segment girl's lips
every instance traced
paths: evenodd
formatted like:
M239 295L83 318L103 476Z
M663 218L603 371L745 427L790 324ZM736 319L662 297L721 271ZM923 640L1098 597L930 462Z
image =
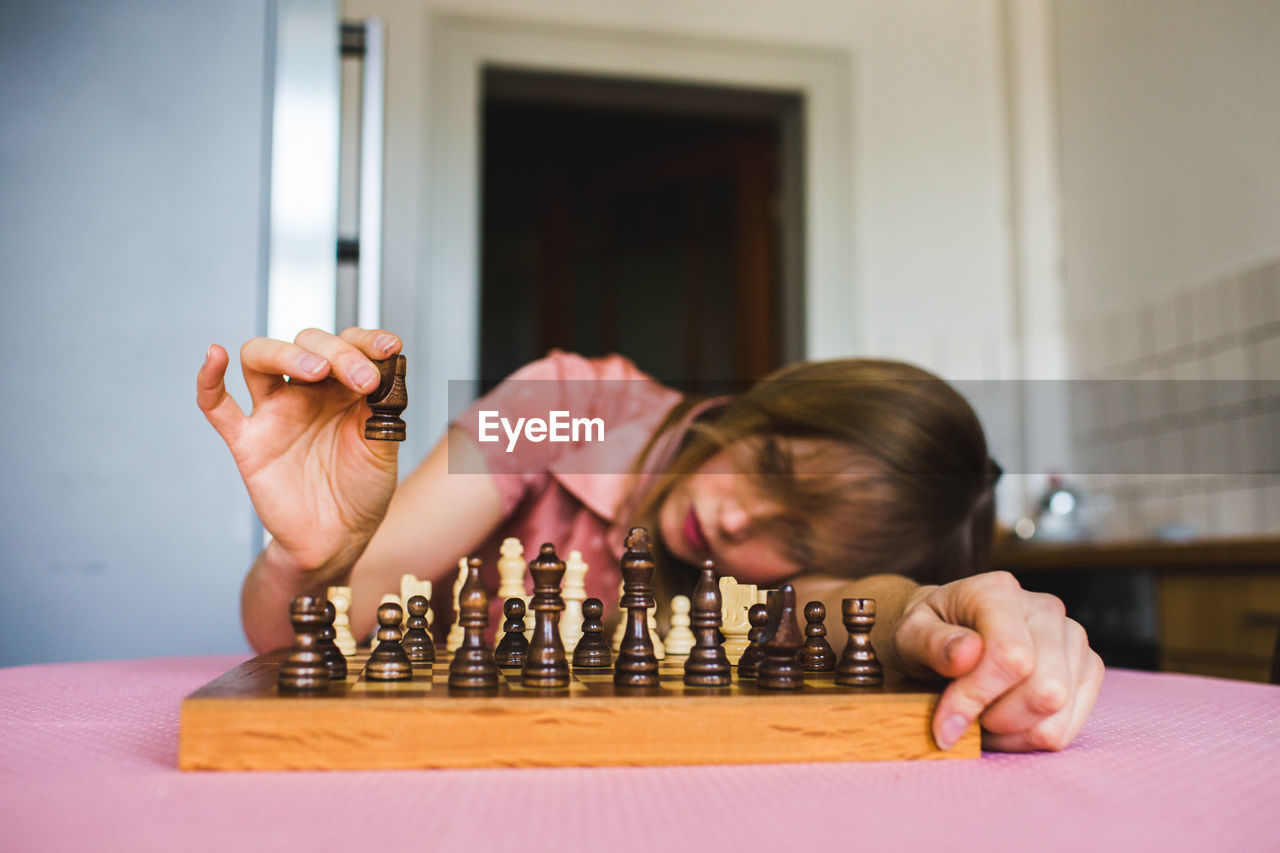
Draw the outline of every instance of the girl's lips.
M687 541L696 552L704 553L708 551L709 547L694 508L691 506L684 521L683 532Z

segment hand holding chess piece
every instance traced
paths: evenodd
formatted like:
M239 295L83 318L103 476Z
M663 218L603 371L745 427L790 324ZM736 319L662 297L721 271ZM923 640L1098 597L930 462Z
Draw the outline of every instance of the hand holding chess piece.
M240 360L253 408L248 416L227 391L224 380L230 357L222 346L211 345L197 376L197 404L231 451L261 521L272 537L245 584L265 592L245 598L255 610L244 614L250 641L259 649L281 645L293 639L283 615L289 592L273 593L273 588L299 587L283 581L302 572L315 572L308 586L318 588L345 581L345 575L381 523L397 482L398 442L366 438L365 422L373 415L368 398L389 408L375 431L378 438L394 438L396 414L389 409L404 409L402 340L387 331L352 328L337 336L315 329L304 330L291 342L254 337L240 349ZM323 490L307 486L320 480L327 485Z

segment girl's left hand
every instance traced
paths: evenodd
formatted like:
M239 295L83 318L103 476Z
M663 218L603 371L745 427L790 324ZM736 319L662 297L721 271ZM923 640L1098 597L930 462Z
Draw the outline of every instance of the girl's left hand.
M940 747L949 749L976 718L981 720L984 748L1001 751L1062 750L1076 737L1095 704L1104 675L1103 661L1089 646L1086 633L1079 623L1067 617L1062 601L1053 595L1025 591L1008 572L988 572L938 587L922 587L911 598L894 630L894 650L898 667L908 676L926 677L933 673L953 680L943 693L934 715L933 734Z

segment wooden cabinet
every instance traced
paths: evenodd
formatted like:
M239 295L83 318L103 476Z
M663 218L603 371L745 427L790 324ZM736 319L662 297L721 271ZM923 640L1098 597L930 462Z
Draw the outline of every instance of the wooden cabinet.
M1055 593L1065 600L1069 613L1086 627L1096 650L1112 665L1257 681L1272 680L1280 626L1280 538L1264 537L1232 540L1205 540L1181 543L1155 542L1096 543L1004 543L996 552L994 566L1014 572L1026 588Z

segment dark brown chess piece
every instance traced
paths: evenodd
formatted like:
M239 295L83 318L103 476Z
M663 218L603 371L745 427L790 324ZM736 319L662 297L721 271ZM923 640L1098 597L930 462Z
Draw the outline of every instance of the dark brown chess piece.
M399 354L385 360L373 362L380 372L380 386L366 398L373 414L365 421L364 435L366 439L389 441L404 441L406 437L406 424L399 416L407 408L406 361L405 355Z
M529 643L524 634L523 622L526 611L525 603L521 598L513 597L507 599L504 603L503 611L505 619L503 626L504 635L495 649L495 662L501 668L522 668Z
M755 679L758 674L759 665L764 656L763 650L760 643L769 620L768 610L765 604L759 603L752 605L748 610L748 621L751 626L748 636L750 644L740 657L737 666L739 679Z
M346 679L348 671L346 659L335 643L336 633L334 622L336 618L336 607L327 599L324 603L324 618L319 637L325 662L328 668L330 681Z
M406 628L401 644L410 660L416 664L432 663L435 659L435 650L433 641L428 630L428 623L426 617L429 607L429 600L423 595L412 595L406 603L406 608L409 614L405 622Z
M560 593L560 585L566 566L558 557L553 544L547 543L541 546L538 556L528 564L533 580L533 594L529 606L534 612L534 627L522 670L522 683L525 687L543 689L560 689L569 687L570 675L567 658L559 632L558 622L565 605Z
M819 601L810 601L805 605L804 613L807 623L804 630L806 637L805 643L797 654L797 662L805 672L825 672L834 670L837 663L837 657L826 637L827 631L824 623L826 616L825 605Z
M695 644L684 667L684 683L689 686L708 687L718 687L729 686L731 679L731 666L722 645L723 639L719 631L722 621L721 607L722 601L719 589L714 573L714 563L710 560L704 560L700 570L700 579L693 593L691 611L691 629L695 636Z
M798 625L795 609L795 590L791 584L784 584L776 593L777 607L761 645L765 656L758 670L757 683L761 689L774 690L800 690L803 686L803 672L795 660L796 654L803 643L803 636Z
M606 669L612 665L612 653L609 645L603 636L603 604L600 599L592 597L584 600L582 604L583 621L582 626L583 634L576 645L573 657L573 669Z
M842 600L842 621L849 634L849 638L836 669L836 684L865 687L882 685L883 681L883 668L877 657L869 636L875 622L875 599L866 599L847 598Z
M649 633L647 622L648 609L654 605L651 586L655 565L650 552L649 532L643 527L633 527L626 538L626 550L620 562L624 583L624 593L619 605L627 610L626 625L615 668L614 684L621 687L657 687L659 683L659 665Z
M412 664L400 642L402 636L400 627L403 615L402 607L394 602L385 602L377 609L377 619L379 626L376 637L378 643L374 648L365 669L365 679L371 681L399 681L412 679Z
M327 689L330 682L329 668L325 660L320 635L325 619L324 599L312 596L295 596L290 603L290 619L295 635L294 642L278 672L278 686L282 692L313 692Z
M459 592L458 600L459 624L463 631L463 639L450 664L448 684L450 688L473 690L496 689L498 682L498 672L492 650L483 638L489 621L489 596L480 575L481 560L475 556L467 559L467 576Z

